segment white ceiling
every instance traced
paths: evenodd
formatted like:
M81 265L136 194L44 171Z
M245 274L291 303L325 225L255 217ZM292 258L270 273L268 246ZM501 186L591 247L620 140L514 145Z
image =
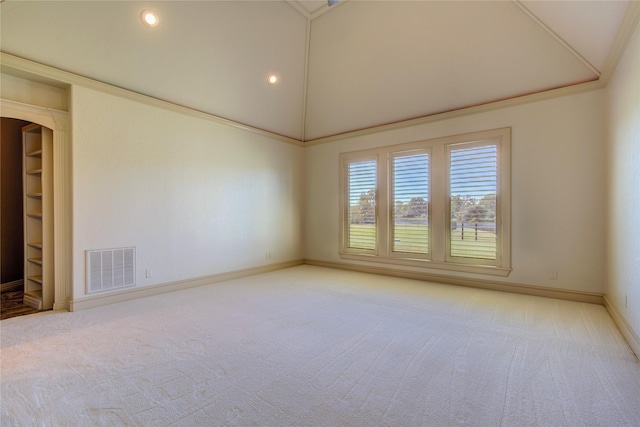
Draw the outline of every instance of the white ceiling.
M3 52L305 142L319 138L597 80L609 64L629 1L388 1L345 0L330 8L324 0L258 1L42 1L5 0L0 6L0 47ZM141 25L140 12L149 8L157 11L161 23L153 29ZM272 72L281 77L278 85L269 85L265 79Z

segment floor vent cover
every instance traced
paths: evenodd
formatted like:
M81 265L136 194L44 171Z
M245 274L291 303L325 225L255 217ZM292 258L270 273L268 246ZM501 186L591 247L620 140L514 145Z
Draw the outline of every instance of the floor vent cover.
M87 293L93 293L102 292L135 286L135 247L122 248L103 250L94 250L86 251L87 273Z

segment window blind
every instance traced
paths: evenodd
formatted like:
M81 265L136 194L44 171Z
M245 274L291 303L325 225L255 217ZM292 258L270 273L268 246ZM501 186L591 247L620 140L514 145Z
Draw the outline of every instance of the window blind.
M497 191L497 144L455 148L450 151L450 212L451 216L450 245L450 255L454 257L474 258L495 260L497 256L496 197Z
M377 234L376 227L376 185L377 181L376 160L362 161L350 162L348 165L348 198L349 202L347 215L348 219L347 244L348 248L369 249L376 249Z
M429 254L429 157L428 152L408 155L397 155L392 158L393 200L394 206L392 219L393 251L397 252Z

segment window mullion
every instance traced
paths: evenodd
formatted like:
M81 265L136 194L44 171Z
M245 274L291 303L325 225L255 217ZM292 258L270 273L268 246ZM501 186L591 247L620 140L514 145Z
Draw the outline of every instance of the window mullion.
M500 232L498 242L498 254L499 265L506 266L511 266L511 246L510 244L511 224L511 153L510 133L500 141L500 148L498 152L498 162L499 166L498 173L498 183L499 189L497 197L497 203L496 210L500 212L498 225Z
M389 207L388 200L389 196L388 187L389 179L388 177L389 153L381 153L377 163L378 167L377 200L377 233L378 240L377 245L378 251L378 255L387 257L389 254L389 220L390 222L388 211Z
M448 225L446 220L448 212L447 203L445 156L444 145L437 145L432 147L431 176L431 202L431 236L432 260L438 262L444 262L446 250L445 244L447 240L446 231Z

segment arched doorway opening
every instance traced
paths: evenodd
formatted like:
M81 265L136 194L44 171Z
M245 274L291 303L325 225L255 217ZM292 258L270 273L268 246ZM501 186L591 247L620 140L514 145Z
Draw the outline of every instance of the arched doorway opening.
M53 272L54 281L53 310L68 310L72 294L71 235L72 226L71 217L71 157L69 131L69 113L62 111L1 99L0 104L0 117L16 119L37 124L52 130L53 146L52 155L53 171L52 175L53 195Z

